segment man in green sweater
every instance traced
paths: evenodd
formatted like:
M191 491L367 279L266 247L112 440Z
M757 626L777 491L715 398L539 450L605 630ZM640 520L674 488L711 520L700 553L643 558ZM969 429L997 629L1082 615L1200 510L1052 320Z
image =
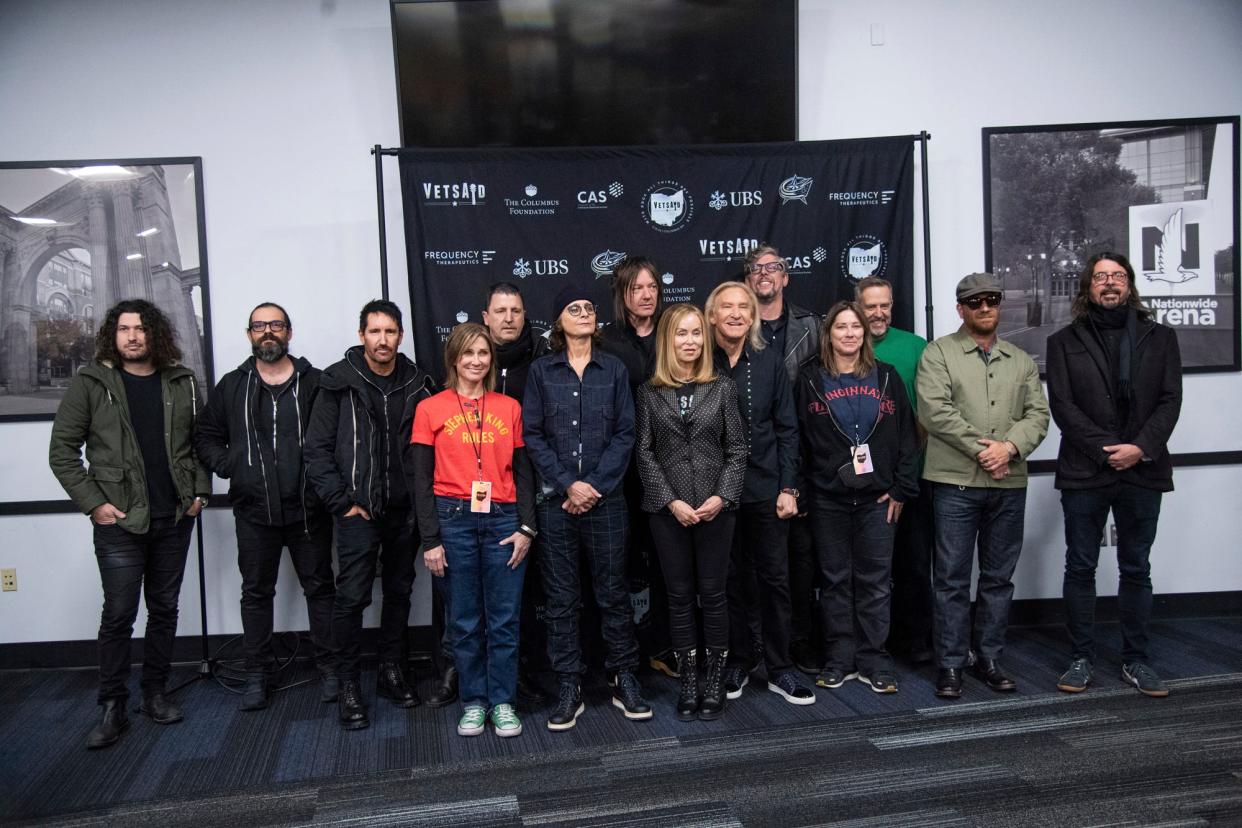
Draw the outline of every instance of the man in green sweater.
M894 544L892 576L893 582L889 647L891 652L908 655L913 663L928 663L933 659L931 637L933 610L931 582L932 545L934 529L930 489L921 483L920 496L908 505L901 515ZM867 277L856 284L856 300L862 309L871 335L876 358L894 366L902 380L909 400L917 413L916 379L919 361L928 341L915 333L892 327L893 293L891 282L879 277ZM918 426L920 445L925 439L925 432Z

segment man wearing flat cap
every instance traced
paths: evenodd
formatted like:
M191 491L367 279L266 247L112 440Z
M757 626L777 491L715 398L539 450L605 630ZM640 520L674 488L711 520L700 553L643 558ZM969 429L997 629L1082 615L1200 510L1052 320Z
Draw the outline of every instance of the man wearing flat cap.
M917 373L918 418L928 433L924 478L931 484L936 528L933 573L935 633L934 650L939 667L935 693L944 699L961 696L963 671L972 666L976 676L995 692L1013 691L1017 687L1001 665L1013 588L1012 579L1023 541L1027 472L1026 458L1045 438L1050 418L1037 367L1027 352L997 337L1003 288L993 274L973 273L956 285L957 310L963 325L954 333L934 340L924 351ZM973 553L978 546L979 575L973 614L970 593Z

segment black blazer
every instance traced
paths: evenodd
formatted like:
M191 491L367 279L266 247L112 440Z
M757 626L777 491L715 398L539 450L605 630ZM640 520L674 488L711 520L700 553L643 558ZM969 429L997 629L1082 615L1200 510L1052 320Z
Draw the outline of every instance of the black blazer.
M1047 369L1048 395L1052 416L1062 432L1056 467L1055 484L1057 488L1096 488L1120 479L1143 487L1164 491L1172 491L1172 463L1166 446L1180 414L1182 395L1182 368L1177 337L1172 329L1148 320L1140 320L1133 382L1135 435L1121 435L1122 424L1117 423L1107 356L1088 322L1078 320L1049 337L1047 347ZM1124 472L1116 472L1107 464L1107 455L1102 446L1128 442L1140 446L1147 458Z
M726 501L726 508L734 508L741 497L747 463L746 431L737 406L735 383L725 375L714 381L697 385L694 405L686 421L681 418L675 389L645 383L638 389L636 401L637 427L635 454L643 488L642 510L658 513L678 498L696 509L713 494Z

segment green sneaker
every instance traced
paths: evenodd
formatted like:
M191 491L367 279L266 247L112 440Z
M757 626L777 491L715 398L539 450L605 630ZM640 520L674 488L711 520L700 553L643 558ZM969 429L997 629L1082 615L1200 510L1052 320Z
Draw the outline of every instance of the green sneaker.
M485 708L473 705L465 708L457 726L457 733L461 736L476 736L484 732L487 715Z
M490 717L497 736L504 737L513 737L522 734L522 724L512 705L508 704L501 704L494 707L491 712Z

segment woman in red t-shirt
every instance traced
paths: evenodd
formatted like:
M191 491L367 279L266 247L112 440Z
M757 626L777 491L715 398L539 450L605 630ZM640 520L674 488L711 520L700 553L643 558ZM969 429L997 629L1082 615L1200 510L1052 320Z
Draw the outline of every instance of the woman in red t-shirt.
M460 736L480 735L489 716L498 736L519 736L522 726L513 706L517 682L519 618L526 555L535 532L533 472L522 439L521 405L515 399L495 392L494 346L485 326L467 322L454 328L445 344L446 390L421 402L416 409L411 438L414 456L414 499L427 568L437 577L448 576L449 618L463 712L457 727Z

